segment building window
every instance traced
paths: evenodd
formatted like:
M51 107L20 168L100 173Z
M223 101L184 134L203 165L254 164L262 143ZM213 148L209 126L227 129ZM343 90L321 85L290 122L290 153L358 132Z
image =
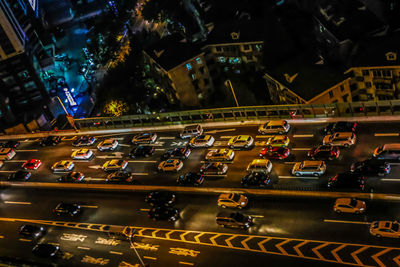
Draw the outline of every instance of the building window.
M32 91L36 89L37 89L37 87L34 81L30 81L24 84L24 89L25 87L26 91Z
M243 50L247 51L250 50L250 46L248 45L243 45Z
M218 52L222 52L223 50L224 49L220 46L216 46L216 51Z
M209 85L210 82L209 79L203 79L204 83L205 86Z
M26 80L30 78L29 72L27 70L23 70L25 71L22 71L17 74L19 78L23 79L21 80Z
M196 63L199 65L203 64L202 63L202 61L200 57L196 58Z
M392 77L391 71L389 70L380 70L374 69L376 70L372 70L374 78L375 77Z
M348 102L348 96L350 95L346 94L343 96L343 100L344 102Z
M362 70L362 75L365 76L369 76L369 70Z
M191 64L189 63L187 63L186 66L187 70L191 70L192 68Z
M371 82L365 82L366 89L367 88L371 88L372 85Z
M240 57L230 57L228 61L230 64L240 64L242 61Z
M218 61L221 63L225 63L226 62L226 58L222 56L220 56L219 58L218 56Z
M333 91L329 91L329 97L332 98L333 98Z
M344 86L342 85L340 85L340 91L343 92L344 90Z
M5 84L7 86L11 86L15 84L16 84L16 82L13 76L8 76L4 78L2 78L2 80Z
M196 79L196 75L194 73L192 74L191 75L192 80L195 80Z

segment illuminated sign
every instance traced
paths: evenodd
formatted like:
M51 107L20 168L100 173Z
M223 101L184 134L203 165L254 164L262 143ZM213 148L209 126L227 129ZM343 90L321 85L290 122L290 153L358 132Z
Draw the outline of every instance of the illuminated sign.
M28 0L33 10L36 11L37 1L38 0Z
M68 88L63 88L65 95L68 101L70 106L73 107L78 105L75 100L73 96L69 90Z

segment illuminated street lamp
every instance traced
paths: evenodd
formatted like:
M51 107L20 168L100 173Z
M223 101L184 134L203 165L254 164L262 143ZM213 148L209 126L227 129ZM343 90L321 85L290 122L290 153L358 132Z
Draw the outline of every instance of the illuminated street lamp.
M230 80L229 79L225 81L225 86L228 86L228 84L230 88L234 98L235 102L238 108L239 106L239 105L238 101L236 97L236 95L234 91L234 89Z

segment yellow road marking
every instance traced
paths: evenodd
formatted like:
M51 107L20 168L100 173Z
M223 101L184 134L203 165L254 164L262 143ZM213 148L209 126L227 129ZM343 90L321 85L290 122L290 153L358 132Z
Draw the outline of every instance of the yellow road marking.
M20 238L19 241L27 242L31 242L32 240Z
M173 230L166 233L166 238L171 239L170 236L170 234L174 233L176 231ZM164 230L165 230L165 229L164 228Z
M330 244L331 243L326 242L328 243L324 243L318 246L313 248L312 250L317 257L322 260L327 260L320 254L319 249L320 249Z
M185 236L191 233L190 231L187 232L180 235L181 239L186 241Z
M201 234L197 234L194 238L195 241L199 243L201 242L199 239L201 236L205 234L206 233L199 233Z
M400 255L394 258L393 259L394 262L399 266L400 266Z
M157 230L152 232L152 237L156 238L156 236L157 238L156 233L160 231L159 229Z
M364 246L366 247L361 247L361 248L357 250L352 253L351 254L351 255L357 263L357 264L362 265L363 265L362 261L359 259L357 255L363 251L371 247L369 246ZM393 260L395 261L395 257ZM399 255L398 257L400 257ZM399 263L398 265L400 265Z
M342 244L342 245L338 247L331 251L331 253L335 258L338 262L343 264L344 263L337 253L340 250L347 246L346 244Z
M193 263L185 262L179 261L179 264L188 265L192 266L195 264Z
M284 241L276 245L276 246L282 253L283 254L286 256L289 254L282 248L283 245L291 241L292 240L288 239Z
M80 207L88 208L92 208L97 209L98 207L98 206L84 205L80 205Z
M293 135L294 138L303 138L314 137L314 134L300 134L296 135Z
M364 224L368 225L372 223L369 222L355 221L338 220L334 220L324 219L324 222L338 223L342 223L357 224Z
M295 246L294 245L294 249L298 255L298 256L303 257L304 257L303 253L301 252L299 248L309 242L309 241L306 240L300 243Z
M149 209L140 209L140 211L144 211L147 212L151 210Z
M90 248L88 247L83 247L79 246L76 248L84 250L90 250Z
M372 256L371 258L375 260L375 262L377 262L380 267L385 267L385 264L382 263L382 261L380 261L378 257L386 253L391 250L393 249L391 248L386 248L386 249L379 252Z
M108 252L112 254L123 255L123 253L122 252L110 251Z
M265 240L258 242L258 245L263 252L266 253L267 253L267 251L263 245L263 244L267 242L272 238L266 238Z
M399 133L374 133L374 136L378 137L378 136L382 137L380 136L399 136Z
M216 235L210 238L211 243L215 245L217 245L216 240L215 242L215 238L219 237L220 236L222 235L220 234L218 235Z
M31 202L23 202L9 201L4 201L4 203L8 204L12 204L27 205L31 205Z
M246 242L250 240L251 239L253 238L250 236L249 237L245 239L242 241L241 242L242 246L247 249L250 249L247 244Z
M231 237L225 240L225 241L228 246L228 247L233 248L235 247L231 244L231 242L230 241L236 237L236 235L232 235Z
M5 236L0 236L0 239L3 239L4 237Z
M142 257L146 259L156 260L158 259L154 257L144 256Z

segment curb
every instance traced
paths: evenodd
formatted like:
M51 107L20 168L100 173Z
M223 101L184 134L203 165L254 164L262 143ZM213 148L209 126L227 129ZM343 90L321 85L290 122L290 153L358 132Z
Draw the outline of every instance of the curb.
M25 188L68 189L111 191L145 191L164 190L182 193L209 194L232 193L238 193L262 196L298 197L319 198L339 198L344 197L351 198L385 200L390 201L400 201L400 194L367 193L347 192L336 192L314 191L298 191L282 190L264 189L232 188L215 188L164 186L138 185L120 185L98 184L85 184L63 183L52 183L30 182L14 182L0 181L0 187L11 188Z

